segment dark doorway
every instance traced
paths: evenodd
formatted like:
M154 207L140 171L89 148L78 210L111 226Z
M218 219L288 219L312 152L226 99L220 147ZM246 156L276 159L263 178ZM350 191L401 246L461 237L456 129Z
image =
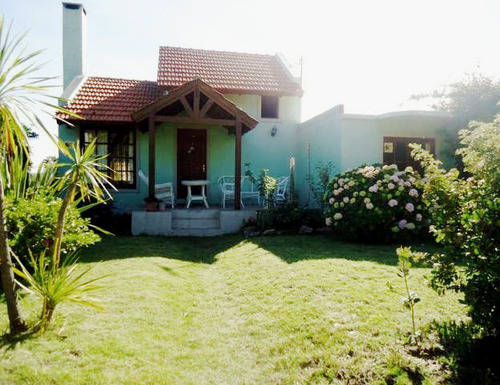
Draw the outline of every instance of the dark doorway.
M185 199L187 194L187 188L180 183L184 180L206 180L206 130L202 129L178 129L177 134L177 194L179 199Z

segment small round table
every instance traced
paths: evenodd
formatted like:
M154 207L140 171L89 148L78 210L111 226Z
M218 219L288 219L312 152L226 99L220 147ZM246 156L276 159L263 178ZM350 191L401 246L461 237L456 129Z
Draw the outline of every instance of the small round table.
M209 208L206 198L206 190L205 186L207 186L210 182L207 180L184 180L180 183L187 187L187 201L186 208L190 207L192 201L203 201L206 208ZM192 187L201 187L201 191L200 195L192 195Z

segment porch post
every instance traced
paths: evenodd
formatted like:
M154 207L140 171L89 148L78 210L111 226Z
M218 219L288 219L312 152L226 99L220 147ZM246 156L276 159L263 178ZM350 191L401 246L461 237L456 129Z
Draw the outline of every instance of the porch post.
M241 154L242 156L241 147L242 127L242 123L241 114L238 113L236 117L235 143L235 184L234 207L235 210L240 210L241 208L240 200L241 196Z
M154 189L155 183L155 120L154 115L150 115L148 119L149 145L149 154L148 162L149 160L148 166L149 170L148 181L148 197L153 200L155 196L155 187Z

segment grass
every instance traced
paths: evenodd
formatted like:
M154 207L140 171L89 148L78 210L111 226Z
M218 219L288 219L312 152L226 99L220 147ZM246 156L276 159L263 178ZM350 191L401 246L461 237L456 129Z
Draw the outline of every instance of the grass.
M395 247L343 244L321 236L291 236L259 237L245 240L238 236L213 238L116 237L107 239L83 253L82 263L95 265L92 275L111 274L101 282L106 286L98 293L108 311L103 312L66 303L58 308L53 326L45 335L0 343L0 383L52 384L328 384L438 383L450 375L434 356L414 355L405 343L411 327L410 313L401 307L400 296L387 289L386 282L390 280L397 289L403 286L396 274ZM415 268L411 284L423 299L416 307L417 327L426 328L433 322L464 319L464 309L453 294L440 298L426 285L424 277L429 269ZM31 320L36 317L39 305L31 296L23 298L23 306ZM8 329L5 305L0 307L0 332Z

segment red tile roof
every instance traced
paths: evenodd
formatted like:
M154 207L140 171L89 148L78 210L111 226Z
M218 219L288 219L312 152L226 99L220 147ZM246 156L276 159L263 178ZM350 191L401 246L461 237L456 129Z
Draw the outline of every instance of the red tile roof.
M302 95L302 90L284 67L277 56L206 50L168 47L160 47L158 71L158 87L170 90L198 77L221 93L239 93L289 95Z
M113 122L132 122L131 114L143 107L156 100L160 95L156 82L97 77L88 77L75 96L65 108L70 111L80 115L86 120L92 121ZM72 119L67 114L60 114L58 117L65 120Z

